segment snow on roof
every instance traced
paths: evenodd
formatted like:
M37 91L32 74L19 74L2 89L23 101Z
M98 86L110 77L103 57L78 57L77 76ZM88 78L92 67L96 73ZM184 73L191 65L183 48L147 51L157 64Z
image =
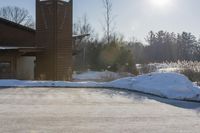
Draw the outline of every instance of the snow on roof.
M33 49L38 47L12 47L0 46L0 49L4 50L15 49Z
M18 49L16 47L0 47L0 50L11 50Z
M73 35L73 39L77 40L80 39L81 39L87 36L90 36L90 34L83 34L81 35Z
M38 47L12 47L0 46L0 50L41 50L44 48Z

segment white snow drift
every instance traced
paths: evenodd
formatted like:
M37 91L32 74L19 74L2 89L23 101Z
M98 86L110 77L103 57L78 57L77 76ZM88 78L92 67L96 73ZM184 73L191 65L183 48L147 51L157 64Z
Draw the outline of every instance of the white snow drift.
M107 88L116 88L132 90L155 95L172 99L183 100L187 100L200 101L200 87L196 86L183 75L175 73L150 73L152 74L148 74L135 77L129 77L120 79L110 82L100 82L102 83L87 81L89 82L69 82L55 81L57 82L49 81L30 81L8 80L0 80L0 86L3 87L79 87L77 88L84 87L90 87L94 88L98 87Z

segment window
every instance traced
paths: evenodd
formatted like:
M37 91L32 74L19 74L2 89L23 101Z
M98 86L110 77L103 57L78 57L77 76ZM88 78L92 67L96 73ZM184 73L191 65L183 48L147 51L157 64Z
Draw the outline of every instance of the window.
M11 71L11 63L9 62L0 62L0 74L10 73Z

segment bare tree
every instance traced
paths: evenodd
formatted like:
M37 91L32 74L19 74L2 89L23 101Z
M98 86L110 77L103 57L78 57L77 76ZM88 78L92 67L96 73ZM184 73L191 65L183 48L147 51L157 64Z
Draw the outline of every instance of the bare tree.
M113 6L111 0L102 0L105 11L104 16L105 25L103 27L104 32L105 30L105 35L107 43L110 44L112 36L112 35L114 28L114 18L112 12L112 10Z
M78 65L75 65L83 68L86 68L87 61L86 57L87 49L88 45L93 41L94 41L94 36L93 38L94 31L90 23L89 22L87 15L86 14L84 15L75 22L74 25L73 29L74 35L85 35L89 34L89 36L85 36L85 37L78 40L76 40L75 45L74 45L76 49L80 50L81 51L75 58L75 63L77 62Z
M87 14L83 15L83 17L79 18L74 24L73 30L74 29L73 31L75 35L81 34L79 35L84 34L92 34L94 32L90 23L89 23L87 15L85 15Z
M5 19L9 20L18 24L19 24L32 28L34 28L34 21L32 17L26 9L17 7L5 6L7 7L4 7L0 8L0 17L4 18Z

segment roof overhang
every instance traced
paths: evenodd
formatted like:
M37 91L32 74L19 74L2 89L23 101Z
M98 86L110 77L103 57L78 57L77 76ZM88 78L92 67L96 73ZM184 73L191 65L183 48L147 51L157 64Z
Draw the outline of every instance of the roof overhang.
M31 55L29 56L33 55L36 55L36 53L43 52L45 49L41 47L10 47L0 46L0 52L16 52L21 54L22 55Z
M83 34L81 35L73 35L73 39L76 40L80 40L84 38L85 37L90 36L90 34Z

